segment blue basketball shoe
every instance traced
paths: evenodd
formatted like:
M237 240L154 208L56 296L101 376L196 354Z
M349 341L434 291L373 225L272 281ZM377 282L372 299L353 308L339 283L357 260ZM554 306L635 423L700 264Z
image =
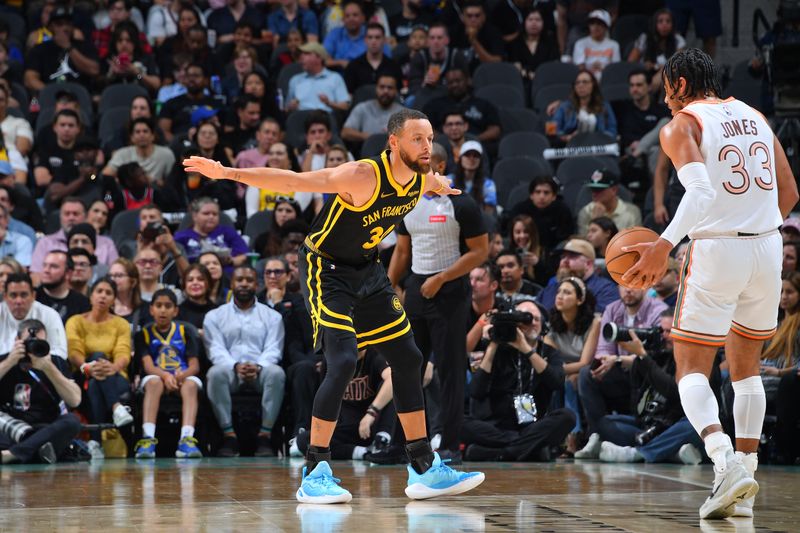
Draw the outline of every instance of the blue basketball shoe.
M339 486L340 480L332 476L332 471L327 461L320 461L311 473L307 473L307 467L303 467L303 479L300 487L296 493L296 497L299 502L318 504L347 503L351 501L352 497L351 493L345 489Z
M141 438L137 443L135 449L135 459L146 459L155 458L156 454L156 447L158 440L154 438Z
M179 458L199 458L204 457L198 446L198 442L196 438L187 436L180 439L179 443L175 452L175 456Z
M408 485L405 490L406 495L410 498L417 500L464 493L480 485L485 480L485 475L481 472L462 472L454 470L445 464L441 459L438 453L434 452L434 460L431 467L424 474L418 474L411 465L406 466L409 474Z

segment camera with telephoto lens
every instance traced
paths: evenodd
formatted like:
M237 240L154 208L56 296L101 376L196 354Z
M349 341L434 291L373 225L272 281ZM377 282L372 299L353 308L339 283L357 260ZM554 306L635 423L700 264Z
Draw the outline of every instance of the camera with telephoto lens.
M517 328L521 325L529 325L533 320L533 315L528 312L519 311L515 309L512 301L508 298L504 297L497 302L497 312L491 315L490 321L493 327L490 331L490 340L499 343L510 343L515 341L517 337Z
M154 222L149 222L141 232L142 238L147 241L153 241L159 236L164 234L168 231L162 222L156 221L152 221Z
M50 344L45 340L35 338L38 331L38 328L28 328L29 337L24 342L24 346L26 355L33 356L39 358L46 357L50 352Z
M650 328L630 328L618 325L612 322L608 322L603 328L602 333L604 340L611 342L627 342L632 340L631 333L633 331L641 341L644 346L651 350L659 350L661 347L663 329L658 326Z

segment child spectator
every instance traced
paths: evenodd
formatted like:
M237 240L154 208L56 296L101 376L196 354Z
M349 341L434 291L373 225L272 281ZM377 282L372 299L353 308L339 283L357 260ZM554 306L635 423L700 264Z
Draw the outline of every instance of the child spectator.
M140 360L145 374L139 387L144 391L142 437L136 445L136 458L154 458L156 449L156 422L161 395L179 393L182 400L182 423L180 439L174 455L179 458L196 458L203 457L194 434L198 405L198 394L202 387L202 383L198 376L200 368L198 359L199 335L192 325L175 320L178 314L177 298L171 289L159 289L154 293L150 306L150 312L155 321L135 335L135 354Z

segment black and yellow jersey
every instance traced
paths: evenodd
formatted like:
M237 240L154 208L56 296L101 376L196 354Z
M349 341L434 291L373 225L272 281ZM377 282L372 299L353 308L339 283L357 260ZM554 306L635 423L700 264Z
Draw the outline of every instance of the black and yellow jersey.
M360 207L354 207L337 195L330 197L314 220L306 242L311 244L309 248L332 260L355 266L365 263L375 256L378 244L393 231L402 218L416 206L424 187L424 175L416 174L404 187L395 181L391 171L390 150L385 150L381 155L362 160L373 165L378 182L376 189L368 202Z

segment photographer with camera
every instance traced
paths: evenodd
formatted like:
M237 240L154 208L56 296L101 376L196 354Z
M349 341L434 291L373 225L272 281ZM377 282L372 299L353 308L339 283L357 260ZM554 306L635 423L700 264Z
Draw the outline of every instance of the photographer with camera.
M670 335L674 310L667 309L660 312L655 326L647 330L621 327L606 329L610 334L612 329L619 349L631 355L624 356L630 361L629 381L626 385L630 390L630 415L620 414L607 414L591 421L589 425L599 432L592 434L586 447L575 455L576 459L599 459L606 462L676 462L693 465L702 462L702 442L684 414L675 377L676 368ZM588 416L600 399L586 395L583 402ZM716 363L714 373L719 377L719 369Z
M465 459L475 461L550 461L550 447L561 443L575 424L575 415L567 409L547 410L554 391L562 389L565 378L562 361L557 350L543 343L542 338L548 332L544 309L530 299L525 299L512 306L509 300L498 302L498 311L491 314L490 323L484 327L484 336L489 342L479 367L474 374L469 388L471 400L470 413L462 426L462 439L467 445Z
M604 416L613 412L624 414L630 413L630 398L631 392L629 371L636 357L625 348L625 341L630 341L631 337L626 333L633 328L644 328L638 330L641 340L651 348L651 343L657 344L660 338L659 325L659 317L668 307L659 300L647 296L644 290L619 286L618 290L620 299L608 305L603 314L600 326L601 334L592 364L581 369L578 379L578 388L588 426L588 432L591 436L587 448L592 449L597 439L593 434L598 433L597 422ZM580 449L575 455L576 458L586 458Z
M67 408L77 407L81 400L80 387L68 377L65 361L58 357L52 358L44 324L40 320L28 319L21 322L12 349L7 355L0 357L0 450L3 464L15 462L37 462L54 463L80 431L80 422L75 416L67 412Z
M136 249L133 254L146 248L155 249L162 257L162 268L159 282L171 286L179 286L182 278L190 264L182 247L174 238L164 218L161 210L156 204L148 204L141 208L139 214L139 230L136 240Z

